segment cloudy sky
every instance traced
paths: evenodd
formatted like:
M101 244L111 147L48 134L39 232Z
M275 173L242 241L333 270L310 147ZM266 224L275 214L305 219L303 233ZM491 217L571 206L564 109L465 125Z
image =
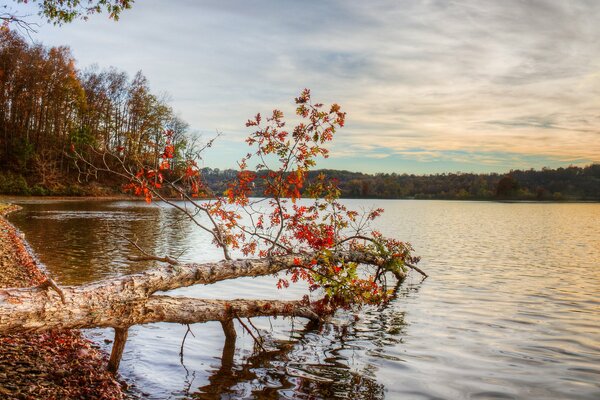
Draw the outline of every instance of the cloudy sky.
M337 102L348 112L348 120L332 146L332 157L318 166L368 172L428 173L458 171L506 171L512 168L551 167L600 162L600 0L458 1L409 0L367 1L217 0L140 0L115 23L102 15L60 27L43 25L34 38L48 45L69 45L81 69L95 63L102 67L115 66L132 74L141 69L156 92L169 92L172 105L193 128L207 138L219 130L224 135L206 158L206 166L228 168L247 151L243 139L248 132L243 123L257 111L266 112L275 107L293 113L292 100L304 86L312 90L314 99L324 103Z

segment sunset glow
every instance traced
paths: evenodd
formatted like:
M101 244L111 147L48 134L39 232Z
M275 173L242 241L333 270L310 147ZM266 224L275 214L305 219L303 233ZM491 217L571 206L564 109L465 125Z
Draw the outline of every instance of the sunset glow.
M349 2L345 1L299 2L188 1L173 11L171 2L151 0L137 3L135 12L124 12L121 25L103 16L58 27L43 25L38 36L47 45L70 45L80 68L96 63L102 68L114 65L132 75L141 68L155 90L168 92L173 106L194 130L209 138L218 130L224 134L206 162L209 167L234 167L236 156L245 150L242 139L248 133L242 123L258 109L268 110L278 104L290 115L293 109L288 99L307 86L322 100L340 102L348 113L347 125L336 140L331 159L320 166L374 172L505 171L512 168L551 167L588 164L600 161L600 3L579 1L553 2L484 1L480 2L403 1Z

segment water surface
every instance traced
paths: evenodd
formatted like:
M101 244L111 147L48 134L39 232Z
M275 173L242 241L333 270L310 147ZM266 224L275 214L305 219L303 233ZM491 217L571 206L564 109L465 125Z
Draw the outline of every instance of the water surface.
M385 207L386 211L377 226L384 234L411 242L422 259L421 265L431 276L421 284L419 275L411 276L398 290L397 299L383 309L366 308L357 313L339 313L331 323L320 327L307 326L300 320L257 318L255 324L270 338L268 354L254 353L251 339L241 331L235 347L225 346L220 323L195 324L191 327L195 337L188 335L182 361L178 355L186 326L170 324L155 324L132 328L120 371L132 385L132 393L143 398L299 398L418 399L600 399L600 204L489 203L485 202L347 200L348 205L355 208ZM10 216L58 282L73 285L142 270L152 265L129 262L125 257L135 249L122 236L136 237L140 244L154 252L197 261L221 259L221 255L210 245L210 238L179 217L173 209L133 202L23 201L24 211ZM177 290L178 295L217 298L299 298L304 292L302 286L278 292L272 277L231 281ZM105 348L104 339L112 336L109 330L91 330L88 334Z

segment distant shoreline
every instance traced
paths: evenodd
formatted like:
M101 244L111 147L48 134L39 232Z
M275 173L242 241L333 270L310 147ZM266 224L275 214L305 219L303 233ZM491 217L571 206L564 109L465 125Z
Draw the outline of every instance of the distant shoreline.
M307 171L305 187L321 179L335 183L342 199L410 199L494 201L572 202L600 202L600 164L593 164L589 166L539 170L514 170L507 175L493 174L443 174L433 175L383 174L367 174L338 170L324 169ZM131 199L131 195L123 194L123 182L109 181L105 178L84 184L66 181L61 188L52 190L34 183L33 178L14 173L0 173L0 193L7 195L30 196L45 198ZM222 170L205 167L199 171L204 186L210 188L210 193L224 194L236 178L238 171L232 169ZM265 170L255 171L253 194L257 197L265 192ZM177 196L174 191L164 190L163 196Z
M362 200L385 201L443 201L466 202L484 202L507 203L555 204L576 203L600 203L600 199L596 200L577 199L551 200L509 199L466 199L422 198L392 198L370 197L340 197L339 200ZM115 195L101 196L34 196L12 195L0 195L0 202L5 202L10 203L11 201L28 200L36 201L41 200L66 201L134 201L145 202L144 198L126 195L119 196ZM170 198L167 200L178 201L181 199L175 198ZM196 199L200 202L208 199ZM161 202L158 198L155 202ZM311 199L307 197L303 199Z

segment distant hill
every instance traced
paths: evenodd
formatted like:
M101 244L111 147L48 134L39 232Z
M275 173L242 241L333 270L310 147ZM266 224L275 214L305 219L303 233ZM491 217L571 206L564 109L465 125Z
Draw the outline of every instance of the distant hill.
M343 198L422 199L489 200L495 199L518 200L538 200L573 201L577 200L600 201L600 164L593 164L585 167L572 166L565 168L534 170L514 170L507 174L496 174L450 173L427 175L384 173L372 174L335 170L318 170L309 172L309 180L314 180L318 174L323 173L328 179L337 179ZM218 193L225 190L229 181L236 176L236 171L204 168L202 173L210 187Z

